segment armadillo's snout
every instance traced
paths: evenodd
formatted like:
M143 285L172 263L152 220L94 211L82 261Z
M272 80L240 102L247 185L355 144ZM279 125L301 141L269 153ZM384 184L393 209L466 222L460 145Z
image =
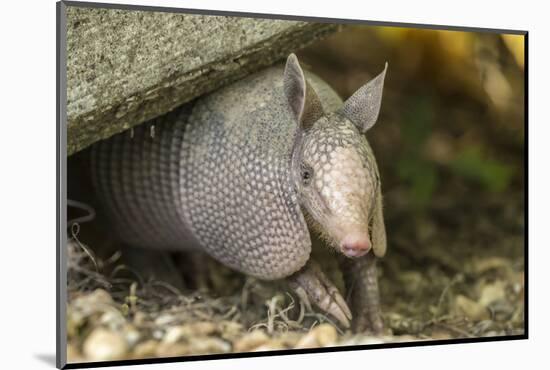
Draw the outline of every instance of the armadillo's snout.
M343 240L341 244L341 249L342 253L348 257L360 257L366 254L371 248L371 244L369 238L367 234L348 234Z

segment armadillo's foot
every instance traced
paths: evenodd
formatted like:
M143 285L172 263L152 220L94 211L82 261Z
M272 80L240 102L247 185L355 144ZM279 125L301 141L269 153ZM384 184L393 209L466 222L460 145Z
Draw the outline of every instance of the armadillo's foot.
M352 317L351 312L342 296L333 284L324 274L318 265L314 261L310 260L301 270L287 278L290 286L304 303L310 308L310 303L312 303L338 320L344 327L349 328Z
M376 334L381 334L384 330L384 326L381 313L376 262L376 258L372 253L368 253L365 257L354 259L345 258L342 262L342 269L346 284L346 288L349 299L348 300L352 309L353 314L352 329L355 332L370 332Z
M191 288L200 292L208 292L211 288L208 265L210 257L204 253L199 251L189 251L176 254L176 264L182 272L183 280L186 284L186 286Z
M137 248L130 246L123 245L119 247L122 254L122 260L128 269L145 281L151 280L164 282L181 291L186 287L170 253L163 251Z

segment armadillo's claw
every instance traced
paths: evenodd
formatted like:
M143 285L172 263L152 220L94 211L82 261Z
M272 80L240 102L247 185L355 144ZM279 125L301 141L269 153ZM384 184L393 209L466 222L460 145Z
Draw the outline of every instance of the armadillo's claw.
M311 302L322 310L337 319L345 328L349 328L352 317L351 312L345 301L337 289L333 284L323 273L317 264L310 260L303 269L289 277L288 280L291 287L309 309Z

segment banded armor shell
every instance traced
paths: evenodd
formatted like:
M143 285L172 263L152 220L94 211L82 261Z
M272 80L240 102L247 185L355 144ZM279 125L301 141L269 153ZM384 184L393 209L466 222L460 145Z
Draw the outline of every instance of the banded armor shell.
M200 248L229 267L250 275L266 280L283 278L299 270L309 258L311 247L309 232L299 205L297 193L290 176L293 145L297 126L284 95L282 68L272 67L185 105L165 115L96 144L92 148L92 175L96 191L116 233L122 241L138 247L177 250ZM322 102L324 111L329 112L338 108L342 102L333 90L317 76L306 74Z

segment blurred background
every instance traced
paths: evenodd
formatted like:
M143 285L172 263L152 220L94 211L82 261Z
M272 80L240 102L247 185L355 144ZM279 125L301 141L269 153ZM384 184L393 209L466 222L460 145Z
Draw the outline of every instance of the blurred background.
M339 33L300 52L299 56L303 63L326 80L345 98L382 70L385 62L389 62L380 117L377 124L366 134L376 155L381 174L388 242L388 254L381 262L382 299L388 309L387 316L394 333L415 333L433 338L521 333L523 329L524 203L525 198L524 169L525 114L524 105L524 37L520 35L415 29L372 26L349 26Z
M372 26L345 26L337 33L298 52L301 64L323 78L345 99L389 64L379 120L366 135L376 155L381 177L389 252L379 262L382 311L387 331L381 336L343 331L319 311L305 310L283 285L263 282L232 271L213 260L191 254L175 256L176 268L168 269L164 256L122 245L111 238L106 218L99 213L95 221L70 230L68 275L69 301L67 319L69 361L175 356L217 352L265 350L404 341L510 335L524 333L525 147L525 95L524 36ZM71 157L68 182L69 196L93 204L85 150ZM314 251L332 281L343 290L343 279L328 248L318 248L314 238ZM81 210L69 209L69 218L81 214Z

